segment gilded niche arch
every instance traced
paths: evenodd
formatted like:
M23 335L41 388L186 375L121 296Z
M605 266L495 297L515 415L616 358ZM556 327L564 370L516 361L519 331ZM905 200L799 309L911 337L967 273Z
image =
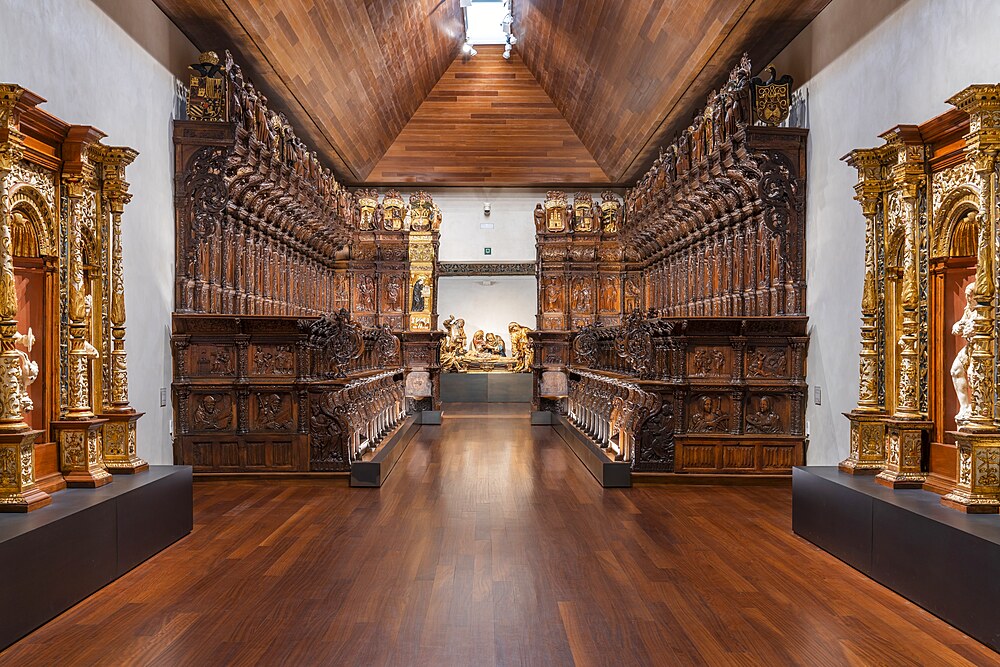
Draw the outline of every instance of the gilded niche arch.
M42 194L29 185L23 185L13 190L10 196L11 212L11 234L12 248L14 256L30 257L57 256L57 251L53 240L55 236L53 223L54 217Z
M976 255L979 208L981 200L979 193L968 187L963 187L948 194L937 213L934 234L934 257L967 257Z

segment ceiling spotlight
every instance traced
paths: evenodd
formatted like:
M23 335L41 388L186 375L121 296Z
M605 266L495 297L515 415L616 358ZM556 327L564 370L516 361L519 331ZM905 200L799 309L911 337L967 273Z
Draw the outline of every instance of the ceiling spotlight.
M471 43L467 41L463 44L462 49L463 53L470 55L474 55L474 50Z
M505 60L509 60L511 57L511 53L509 49L508 49L503 52L502 56Z
M471 48L471 49L469 52L469 56L476 56L478 53L478 51L473 48Z
M517 39L512 33L509 37L508 42L511 45L516 45L517 43Z

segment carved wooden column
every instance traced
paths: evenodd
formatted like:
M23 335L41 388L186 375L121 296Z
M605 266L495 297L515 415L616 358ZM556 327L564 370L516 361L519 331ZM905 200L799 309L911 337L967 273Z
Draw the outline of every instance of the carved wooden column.
M96 416L92 406L91 375L92 360L99 354L88 338L92 329L92 302L85 285L82 226L84 198L97 196L92 190L95 174L89 155L92 146L105 135L94 128L75 125L69 132L64 147L64 184L69 200L69 255L68 259L69 287L69 346L68 359L69 386L67 411L63 420L52 422L53 433L59 444L60 466L68 486L98 487L112 481L103 463L102 428L107 421Z
M856 410L845 414L851 422L851 434L849 456L839 466L841 471L854 474L879 472L885 466L885 406L880 402L878 393L880 368L877 342L883 333L878 330L877 321L878 300L876 234L876 215L882 209L883 193L886 185L882 178L882 164L877 150L855 150L849 157L847 162L858 170L859 181L855 188L857 194L855 198L861 205L866 222L865 275L862 298L861 350L859 368L859 401Z
M109 421L103 425L103 455L105 467L112 473L133 473L148 470L148 464L137 455L136 423L143 414L135 411L129 403L126 350L125 346L126 320L121 228L121 218L124 207L131 199L125 177L125 168L134 161L138 153L130 148L114 147L104 151L104 197L109 206L112 221L111 268L111 304L110 315L112 345L111 356L110 390L111 404L105 407L101 417Z
M919 339L921 294L919 264L928 260L920 254L919 199L925 188L925 151L917 126L897 126L881 136L885 139L893 196L899 198L903 241L902 253L901 328L898 344L897 394L895 410L886 420L885 467L876 477L877 482L893 488L920 488L926 479L922 458L923 444L933 424L921 406L921 396L928 392L922 381L921 364L926 365L928 350L921 348Z
M968 343L970 361L967 374L971 397L971 418L959 423L955 434L958 454L955 488L941 499L944 505L970 513L996 513L1000 507L1000 431L994 411L997 399L997 388L995 382L996 356L996 325L994 313L996 294L996 254L1000 244L997 220L997 157L1000 152L1000 85L972 85L947 101L970 115L970 133L966 137L965 154L975 169L980 193L975 284L976 307L972 338Z
M19 103L33 106L42 100L17 85L1 84L0 89L0 512L26 512L40 508L51 503L51 498L34 483L34 442L43 432L31 429L24 421L21 399L23 382L20 359L15 350L15 336L17 332L17 296L13 266L10 225L10 203L8 189L8 176L15 164L20 161L23 150L23 136L18 128Z

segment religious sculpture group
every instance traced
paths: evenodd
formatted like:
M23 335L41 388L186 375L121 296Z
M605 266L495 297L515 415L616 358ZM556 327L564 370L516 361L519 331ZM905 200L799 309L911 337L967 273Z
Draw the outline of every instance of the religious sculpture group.
M508 357L506 343L500 334L478 330L474 334L471 341L467 341L464 319L449 316L443 323L445 336L441 343L441 369L448 372L489 371L499 370L518 373L530 371L534 360L533 346L528 335L530 329L513 321L507 326L510 342L510 353Z
M847 415L851 423L849 457L840 464L843 472L876 474L876 481L893 488L921 488L941 494L943 504L967 512L997 512L1000 507L1000 398L995 381L998 362L996 302L998 231L997 216L998 153L1000 146L1000 85L972 85L949 99L952 110L920 125L899 125L882 134L880 147L853 150L845 159L857 170L856 197L865 219L865 268L861 307L861 346L858 407Z
M805 353L806 349L804 219L806 130L780 126L790 109L791 79L786 77L755 78L745 56L695 119L659 157L621 204L613 193L605 193L599 206L584 192L569 200L563 192L551 192L535 211L538 277L539 331L531 333L536 355L534 409L559 413L635 471L719 473L786 473L804 461Z
M130 407L125 344L125 292L121 236L124 210L131 198L125 171L138 154L130 148L104 144L105 134L94 127L67 124L39 108L45 99L16 84L0 84L0 511L30 511L51 502L50 494L68 486L97 487L112 482L112 473L137 473L149 467L137 454L136 423L142 415Z

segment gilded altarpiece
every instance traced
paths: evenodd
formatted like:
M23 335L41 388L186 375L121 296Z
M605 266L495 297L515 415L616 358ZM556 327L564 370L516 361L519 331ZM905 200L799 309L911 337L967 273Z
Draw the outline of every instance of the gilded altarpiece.
M69 486L96 487L110 482L112 473L136 473L149 467L137 455L136 423L141 416L129 403L127 374L125 292L121 236L124 210L131 197L125 171L138 155L133 149L103 144L104 133L92 127L66 124L38 107L45 100L20 86L3 83L0 87L0 249L0 362L4 368L0 390L0 467L0 510L26 511L48 503L47 493Z
M975 84L947 100L955 109L921 125L900 125L881 135L881 147L854 150L844 159L857 170L856 197L865 219L865 275L861 307L861 346L858 407L847 415L851 423L849 456L840 466L844 472L877 474L876 481L894 488L920 487L943 494L942 503L967 512L997 512L1000 505L1000 430L997 401L997 263L998 259L997 154L1000 147L1000 86Z

